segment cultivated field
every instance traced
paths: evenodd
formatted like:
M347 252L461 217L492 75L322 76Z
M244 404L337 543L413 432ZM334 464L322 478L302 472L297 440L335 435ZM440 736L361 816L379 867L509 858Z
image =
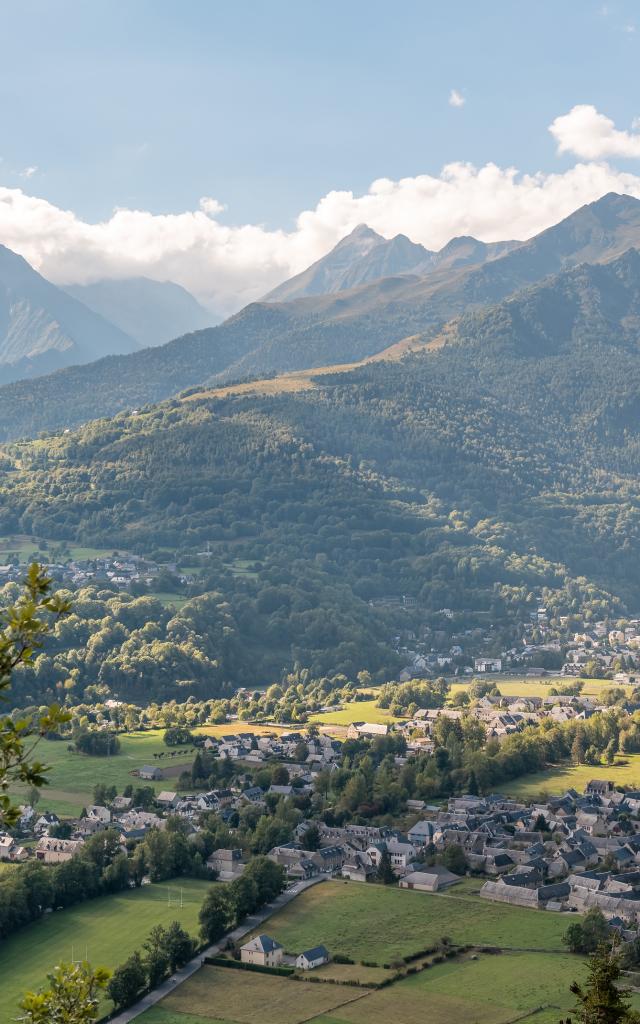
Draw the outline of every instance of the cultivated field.
M153 926L157 924L166 925L177 919L195 937L198 932L198 912L210 883L198 880L179 879L174 882L148 886L93 900L47 915L43 919L24 928L0 944L0 1021L11 1021L16 1015L17 1002L24 991L37 988L45 983L47 973L57 962L88 957L93 964L113 968L141 946ZM182 888L182 908L180 904L180 888Z

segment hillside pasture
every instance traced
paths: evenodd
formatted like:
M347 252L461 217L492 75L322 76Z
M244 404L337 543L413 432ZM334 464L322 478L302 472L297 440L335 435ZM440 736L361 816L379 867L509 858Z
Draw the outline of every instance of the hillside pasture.
M158 792L169 787L166 781L147 782L130 773L148 763L167 768L180 765L186 768L190 766L194 755L181 748L169 748L163 743L164 729L155 729L150 731L119 734L121 749L118 754L107 757L95 757L69 751L67 741L43 741L37 748L37 756L51 769L48 774L49 784L42 789L38 811L50 810L58 814L77 817L85 805L93 802L93 788L98 782L116 786L119 793L129 784L136 786L150 785ZM25 787L16 786L11 790L15 797L25 797ZM154 759L154 754L165 754L162 759Z

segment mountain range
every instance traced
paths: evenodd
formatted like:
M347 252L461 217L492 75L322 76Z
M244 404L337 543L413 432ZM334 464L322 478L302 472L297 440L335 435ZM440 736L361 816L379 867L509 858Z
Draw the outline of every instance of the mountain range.
M186 290L171 282L158 282L142 278L99 281L88 285L60 288L46 280L21 257L0 244L0 383L34 378L66 367L90 363L106 355L134 353L142 347L161 344L181 334L211 325L215 319Z
M482 250L480 263L441 265L422 274L404 273L323 295L310 295L288 301L253 302L223 324L179 337L167 344L126 355L113 355L90 364L72 367L33 381L20 381L0 389L0 440L70 427L97 416L107 416L171 397L186 389L367 359L408 340L424 345L438 345L452 332L451 322L475 310L494 305L526 288L583 263L598 266L640 245L640 200L611 193L522 244L507 243L502 256L498 249ZM349 244L338 244L345 271L345 253L353 243L356 264L385 245L375 233L359 228ZM550 291L564 287L560 280Z
M453 269L461 266L478 265L504 254L521 243L509 241L488 244L467 236L453 238L440 252L432 252L401 233L388 240L362 223L338 243L330 253L313 264L306 270L275 288L265 297L263 301L284 302L315 295L325 295L348 290L379 279L408 274L425 276L437 269Z

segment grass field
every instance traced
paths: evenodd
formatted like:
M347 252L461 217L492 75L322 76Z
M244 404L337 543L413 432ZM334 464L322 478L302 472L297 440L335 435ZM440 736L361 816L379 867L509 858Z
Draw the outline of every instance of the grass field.
M345 704L340 711L313 714L309 716L309 723L346 726L356 721L364 721L370 723L377 723L390 724L398 720L386 709L378 707L375 699Z
M59 961L88 957L93 964L113 968L140 947L154 924L168 924L177 918L192 935L197 935L199 909L210 882L178 878L174 883L151 885L83 903L71 908L47 915L43 919L20 930L14 937L4 940L0 945L0 1021L9 1021L14 1019L17 1001L25 990L38 988L45 982L47 972ZM180 886L183 891L183 906L180 908ZM171 905L167 897L170 889Z
M503 696L521 696L544 697L548 695L551 688L563 686L573 681L565 677L545 677L541 678L517 677L506 677L501 675L481 676L482 679L495 684ZM598 697L602 690L619 685L608 679L582 679L583 687L582 692L585 696ZM469 677L463 681L456 681L451 683L451 695L469 688L473 677ZM633 687L624 685L623 689L630 693Z
M198 726L193 732L213 737L218 737L224 735L235 735L239 733L250 733L255 735L276 734L282 731L286 731L292 727L280 726L270 726L250 723L239 720L212 725Z
M542 772L525 775L500 787L509 795L530 800L546 793L553 794L561 793L572 787L581 793L590 779L596 778L609 779L619 785L629 785L640 789L640 754L629 754L618 757L614 765L563 765L552 767Z
M9 553L17 553L23 562L28 562L34 559L38 560L42 558L42 554L37 543L30 537L20 535L13 537L0 537L0 558ZM113 553L113 549L99 548L69 545L68 549L71 559L86 559L107 556ZM53 547L59 547L60 541L48 541L46 551Z
M309 889L270 920L268 933L282 943L288 952L295 952L323 942L331 952L347 955L356 960L370 960L380 964L418 951L448 935L455 943L498 945L503 947L549 950L564 949L561 939L568 923L562 916L528 910L488 902L469 890L479 888L480 883L474 879L447 895L436 895L348 882L327 882Z
M335 984L310 984L279 977L208 966L198 971L196 975L163 1000L160 1007L165 1010L213 1019L249 1024L294 1024L334 1010L360 998L369 991ZM145 1024L154 1020L145 1014L140 1020ZM177 1017L179 1024L183 1024L183 1019Z
M580 959L569 954L521 954L479 955L478 960L466 959L449 962L415 975L379 992L373 992L360 1002L340 1009L333 1019L352 1024L386 1024L390 1020L400 1021L404 1024L449 1024L453 1021L464 1021L468 1024L503 1024L524 1014L545 1008L548 1012L548 1019L557 1022L561 1010L566 1012L574 1006L574 999L569 990L570 983L583 977L585 968ZM545 1018L537 1012L534 1018L536 1023Z
M67 742L42 742L37 748L37 756L52 769L48 774L49 785L43 788L37 811L51 810L62 815L78 815L85 804L92 802L93 786L98 782L116 786L120 793L128 783L135 785L151 785L157 790L176 788L177 778L154 783L144 782L131 775L131 771L153 761L153 753L169 751L163 741L164 729L120 734L121 752L113 757L92 757L67 751ZM179 764L190 765L194 755L183 754L175 758L165 758L157 763L161 768ZM14 794L19 797L25 791L15 786Z
M149 596L155 598L167 607L172 607L179 610L188 602L189 598L177 593L167 592L150 592Z
M432 967L381 990L348 988L330 984L314 985L307 982L207 967L141 1017L141 1024L199 1024L214 1020L221 1024L301 1024L386 1024L391 1020L406 1024L447 1024L464 1021L468 1024L504 1024L523 1019L535 1024L555 1024L573 1008L574 1000L569 990L570 982L584 978L585 966L581 959L566 953L510 953L494 955L480 953L476 959L466 957Z

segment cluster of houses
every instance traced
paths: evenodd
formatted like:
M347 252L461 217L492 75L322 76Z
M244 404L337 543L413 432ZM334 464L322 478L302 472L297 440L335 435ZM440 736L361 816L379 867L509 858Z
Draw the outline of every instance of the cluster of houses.
M529 620L520 624L520 641L517 646L501 649L499 634L494 627L452 630L452 622L472 618L472 612L455 612L444 607L438 614L442 617L442 628L424 625L413 629L407 627L390 640L396 651L406 662L399 676L400 681L442 674L464 675L494 673L518 670L537 677L546 673L545 666L553 665L553 672L575 677L583 674L587 665L595 661L599 674L609 673L615 678L618 674L616 666L622 661L626 668L617 681L633 682L627 676L640 669L640 619L632 618L619 628L612 628L606 619L583 625L577 632L574 621L565 616L553 620L546 606L540 604L529 614ZM403 599L398 599L397 604L408 608Z
M250 732L240 732L207 738L204 743L204 748L220 758L228 758L254 764L272 760L283 760L290 761L299 759L300 744L304 744L306 748L304 764L311 768L320 769L340 761L342 744L340 740L324 734L311 737L296 730L258 736Z
M111 556L88 559L72 559L62 562L50 562L45 565L46 573L58 584L80 587L94 583L125 590L133 583L143 583L151 588L162 573L172 573L185 585L193 582L194 576L179 572L175 563L161 564L149 559L129 553L119 553ZM0 565L0 584L13 581L19 582L24 579L25 565L13 560L12 562Z
M458 883L464 871L483 877L480 894L489 900L537 909L580 912L599 906L608 921L626 937L640 931L640 790L618 791L609 780L592 779L581 794L571 788L562 795L528 805L496 794L485 797L470 795L450 798L446 807L429 806L422 801L409 801L407 809L414 824L401 830L386 826L348 822L336 827L310 818L297 824L292 841L273 847L267 856L283 867L290 882L335 876L363 883L378 877L384 859L402 888L439 893ZM24 807L22 827L29 829L36 840L32 853L9 835L0 835L0 860L21 861L31 855L49 865L73 858L87 837L104 828L116 828L124 840L143 837L149 829L166 827L166 812L191 819L194 834L201 811L212 809L223 816L246 803L264 804L266 794L256 785L243 789L220 789L190 797L180 797L169 791L157 794L157 812L131 807L131 798L117 797L109 808L95 804L84 809L69 838L57 838L58 816ZM207 865L220 881L232 881L241 876L247 862L241 849L220 848L208 856ZM278 964L283 950L276 944L262 936L243 947L242 957L253 963ZM442 864L444 851L457 846L456 874ZM312 967L317 959L312 949L301 954ZM288 786L272 786L272 791L287 795Z

